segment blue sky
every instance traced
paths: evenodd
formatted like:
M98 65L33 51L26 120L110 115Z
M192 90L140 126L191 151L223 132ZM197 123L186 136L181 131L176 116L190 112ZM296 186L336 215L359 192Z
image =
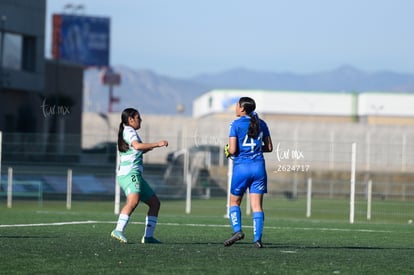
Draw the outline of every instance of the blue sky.
M163 75L187 78L203 73L218 73L235 68L244 68L258 71L273 72L312 73L331 70L345 64L354 66L368 72L387 70L403 73L414 73L414 37L412 29L414 25L414 1L410 0L217 0L72 0L47 0L46 41L46 56L50 57L51 17L53 13L62 13L67 3L84 5L84 10L76 13L92 16L111 16L111 65L124 65L134 69L148 69Z

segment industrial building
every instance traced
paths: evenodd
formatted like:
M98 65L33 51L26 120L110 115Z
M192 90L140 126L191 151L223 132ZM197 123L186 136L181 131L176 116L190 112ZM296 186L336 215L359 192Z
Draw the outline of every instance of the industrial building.
M302 121L329 122L358 122L372 124L414 124L414 94L390 93L367 92L357 93L344 92L342 93L320 92L294 91L275 91L253 90L213 90L204 94L195 100L193 104L193 117L198 118L206 116L223 116L234 115L234 107L240 97L247 96L254 98L257 105L256 111L263 117L269 119L278 119Z
M44 90L45 84L45 69L44 46L45 13L46 1L34 1L16 0L14 1L4 1L0 2L0 40L1 44L0 51L0 130L8 132L36 132L42 129L42 114L38 111L42 101L41 98L45 94Z
M22 160L34 160L51 158L62 160L64 155L69 152L75 154L80 151L81 137L81 123L83 76L83 67L75 64L58 60L46 60L44 51L45 39L45 26L46 0L29 1L23 0L5 0L0 2L0 128L3 138L3 161Z

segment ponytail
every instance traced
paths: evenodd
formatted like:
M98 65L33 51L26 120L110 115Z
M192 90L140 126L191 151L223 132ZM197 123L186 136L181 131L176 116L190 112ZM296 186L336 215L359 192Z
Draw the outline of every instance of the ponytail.
M123 138L123 135L124 125L122 121L119 126L118 137L118 143L117 141L118 146L118 150L121 152L126 152L129 148L128 144L127 144Z
M248 134L247 132L249 138L256 138L259 134L260 130L259 125L259 119L257 114L255 111L256 106L255 102L252 98L248 97L241 97L239 100L239 106L243 108L247 115L251 118L248 130Z
M254 112L253 111L250 115L249 113L250 119L251 117L250 122L248 130L248 137L252 138L256 138L258 135L260 131L259 124L259 120L258 115Z
M136 109L130 108L128 108L124 110L121 115L121 121L119 126L118 137L117 146L118 144L118 149L120 152L124 152L128 151L129 147L129 146L123 137L124 125L128 125L128 120L130 117L134 117L138 112Z

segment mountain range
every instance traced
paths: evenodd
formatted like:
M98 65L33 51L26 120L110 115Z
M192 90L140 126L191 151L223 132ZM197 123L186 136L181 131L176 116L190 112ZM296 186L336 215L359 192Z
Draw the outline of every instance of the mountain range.
M217 74L203 74L186 79L164 76L148 70L137 70L122 66L113 67L114 71L121 75L121 85L113 87L113 95L118 98L120 102L113 104L113 111L118 111L131 106L138 108L144 114L175 115L179 114L191 116L193 100L212 89L246 89L284 91L351 92L367 92L410 93L414 92L414 74L397 73L389 71L382 71L371 73L365 72L349 65L344 65L330 71L307 74L298 74L287 72L276 73L272 72L260 72L241 68L237 68ZM108 112L109 88L101 83L101 72L97 69L87 69L84 74L84 111L93 112Z

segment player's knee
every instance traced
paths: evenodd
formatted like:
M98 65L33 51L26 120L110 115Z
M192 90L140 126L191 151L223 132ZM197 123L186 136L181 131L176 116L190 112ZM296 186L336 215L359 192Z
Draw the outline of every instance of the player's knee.
M155 202L155 207L158 211L160 209L161 205L161 203L159 199L157 198Z
M161 203L157 196L154 196L152 197L146 202L149 206L150 208L158 211L160 209L161 205Z
M135 209L136 208L138 204L138 200L132 200L127 203L128 205L131 209Z

